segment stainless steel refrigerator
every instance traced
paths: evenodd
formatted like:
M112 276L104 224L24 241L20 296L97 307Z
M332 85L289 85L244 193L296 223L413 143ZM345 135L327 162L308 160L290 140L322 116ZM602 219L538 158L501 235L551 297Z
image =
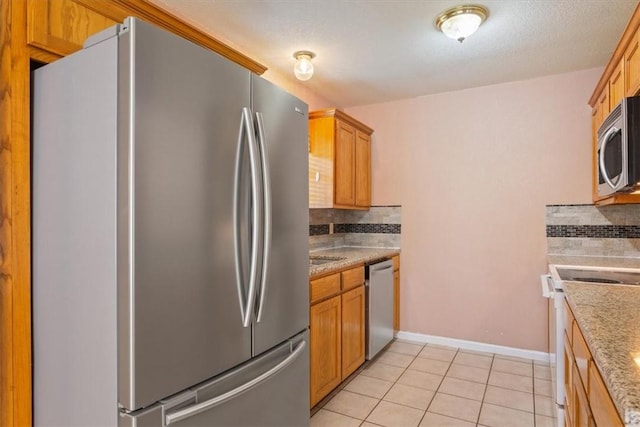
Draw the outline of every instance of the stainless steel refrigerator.
M139 20L130 19L89 39L82 50L35 71L33 91L33 359L34 420L36 425L207 426L304 425L309 423L308 286L308 105L243 68L206 49Z

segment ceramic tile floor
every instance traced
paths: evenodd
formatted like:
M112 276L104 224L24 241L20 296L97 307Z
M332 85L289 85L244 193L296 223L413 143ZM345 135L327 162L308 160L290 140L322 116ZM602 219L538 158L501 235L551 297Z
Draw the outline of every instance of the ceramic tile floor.
M529 427L555 427L555 422L551 392L551 375L549 367L542 362L429 344L425 345L408 341L396 340L381 354L315 408L311 421L311 427L373 427L377 426L394 427L444 427L448 426Z

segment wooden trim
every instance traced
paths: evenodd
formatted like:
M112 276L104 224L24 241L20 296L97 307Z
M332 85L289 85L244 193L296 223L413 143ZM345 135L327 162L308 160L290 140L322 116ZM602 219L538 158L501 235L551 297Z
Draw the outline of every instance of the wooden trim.
M31 363L30 224L30 64L26 41L26 1L0 0L0 115L0 333L0 426L27 426L32 424Z
M201 46L208 48L259 75L263 74L268 68L224 43L206 34L192 25L185 22L169 12L162 9L146 0L113 0L109 1L99 0L73 0L78 3L105 16L120 22L127 16L132 15L159 26L196 43Z
M373 134L373 129L349 115L345 113L342 110L335 108L313 111L309 113L309 120L318 118L329 117L333 117L349 124L359 130L369 135Z
M597 206L604 206L616 204L631 204L640 203L640 192L635 194L618 194L599 200L593 202ZM636 188L636 191L640 191L640 189Z
M600 94L608 84L610 77L620 61L623 57L625 51L636 30L640 27L640 4L638 4L626 26L614 52L608 63L589 100L589 105L593 108L598 100Z
M34 60L43 63L47 64L55 61L63 57L62 56L46 51L34 46L29 46L29 57Z
M27 43L31 45L44 50L51 51L55 54L62 56L72 53L78 49L76 45L66 40L59 38L50 36L50 23L48 19L50 15L49 9L51 5L51 0L44 0L27 2L27 21L23 21L27 23ZM37 19L44 19L44 22L38 22Z

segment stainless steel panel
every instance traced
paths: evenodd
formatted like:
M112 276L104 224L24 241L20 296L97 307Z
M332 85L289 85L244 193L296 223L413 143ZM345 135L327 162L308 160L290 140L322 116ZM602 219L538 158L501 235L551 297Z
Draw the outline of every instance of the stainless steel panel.
M242 108L250 104L250 72L205 49L138 20L130 20L130 29L121 35L120 100L120 135L118 148L121 158L118 179L120 195L118 216L119 240L128 247L119 260L119 330L122 374L119 384L120 403L128 410L140 408L231 368L250 357L251 329L243 327L236 283L234 240L234 196L235 160Z
M35 71L33 94L33 246L33 405L34 425L84 426L99 425L116 425L118 421L117 400L116 273L116 173L117 39L113 38Z
M308 393L309 387L309 365L308 332L243 366L220 379L199 388L196 392L195 405L202 404L229 394L229 398L222 403L213 407L206 411L196 412L193 416L177 419L169 424L173 410L165 407L164 425L179 427L202 426L303 426L309 423ZM234 391L284 362L289 362L286 366L252 388L240 394L234 394ZM189 408L185 403L177 411L187 412ZM293 353L296 348L302 349L297 353Z
M267 269L266 288L260 321L254 324L254 355L259 354L308 327L308 273L308 105L258 76L252 75L252 102L254 115L260 112L264 126L264 145L269 163L267 168L270 172L271 218L271 246L265 249L269 254L269 264Z
M170 426L303 426L309 424L308 394L309 386L309 375L308 332L305 332L243 365L226 373L215 379L157 404L151 408L124 415L120 426L137 426L141 425Z
M365 289L367 301L366 317L367 325L367 352L366 357L369 361L392 340L394 335L393 328L393 295L394 289L393 266L393 261L388 260L367 266L368 278Z

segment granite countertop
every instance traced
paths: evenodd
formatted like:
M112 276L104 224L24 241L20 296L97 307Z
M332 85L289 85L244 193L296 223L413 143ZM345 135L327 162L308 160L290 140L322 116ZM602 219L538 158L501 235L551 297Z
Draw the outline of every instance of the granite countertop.
M350 266L365 263L384 258L388 258L400 254L400 249L396 248L384 248L354 247L345 246L340 247L316 250L310 252L310 257L327 258L342 258L337 260L319 265L310 265L310 277L312 278L319 275L328 273L332 271L344 269Z
M563 287L570 307L589 347L594 360L613 399L616 409L627 426L640 426L640 287L634 286L590 284L568 281L563 281Z
M622 257L609 257L566 255L548 255L549 264L562 265L587 266L600 267L632 268L638 268L640 265L640 258Z

